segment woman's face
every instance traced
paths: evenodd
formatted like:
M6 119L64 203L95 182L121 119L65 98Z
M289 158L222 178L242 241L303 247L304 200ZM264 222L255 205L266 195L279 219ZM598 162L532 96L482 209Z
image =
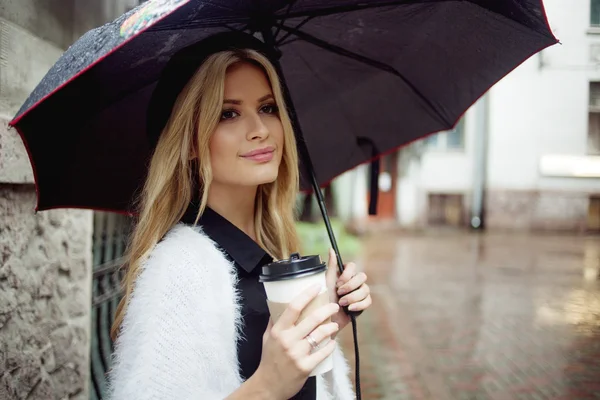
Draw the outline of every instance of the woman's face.
M213 184L232 186L255 186L276 181L283 150L283 129L269 81L261 68L249 63L239 63L228 68L224 84L224 102L220 121L210 140L211 165L213 173Z

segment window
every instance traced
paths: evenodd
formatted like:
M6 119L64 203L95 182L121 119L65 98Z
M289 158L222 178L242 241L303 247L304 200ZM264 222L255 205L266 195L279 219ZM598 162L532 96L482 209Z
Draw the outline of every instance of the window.
M441 135L441 133L437 133L435 134L429 135L425 140L427 147L432 148L437 148L438 146L439 139L439 135Z
M591 10L590 25L593 27L600 27L600 0L591 0Z
M446 147L454 149L462 149L464 145L464 119L461 119L458 123L455 128L451 130L446 132Z
M428 136L425 140L428 148L440 150L460 150L464 148L464 118L462 118L453 129Z
M427 214L428 224L431 226L450 226L459 227L465 225L465 215L463 194L428 193L428 207Z
M588 130L587 153L593 155L600 155L600 82L590 82L589 106L588 115Z

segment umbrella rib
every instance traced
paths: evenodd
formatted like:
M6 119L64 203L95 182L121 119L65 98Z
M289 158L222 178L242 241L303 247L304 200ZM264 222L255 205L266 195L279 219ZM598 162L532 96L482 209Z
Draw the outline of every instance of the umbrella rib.
M292 43L301 40L298 38L292 38L280 43L279 41L278 46L283 46L288 45Z
M290 13L293 6L297 1L298 0L292 0L288 5L287 7L286 14L284 17L284 19L290 18L289 17ZM280 31L280 27L278 27L274 35L272 36L276 39Z
M145 30L145 33L176 30L218 27L228 23L248 23L250 17L246 16L236 16L234 17L225 17L220 19L200 20L193 20L185 23L169 24L156 24L159 26L151 26ZM301 12L296 13L292 13L289 6L284 15L277 16L275 20L284 20L296 17L308 17L312 18L318 16L323 16L338 12L352 11L370 8L383 7L393 5L398 5L408 0L396 0L374 5L343 6L324 9L314 13L307 15ZM207 1L208 4L226 10L233 10L219 4ZM431 0L416 0L426 2ZM293 0L292 5L298 1Z
M203 0L203 3L205 3L211 6L215 6L214 7L223 9L229 11L236 11L234 8L225 6L226 5L221 4L218 2L213 1L209 0Z
M308 33L280 24L283 31L294 34L297 38L312 44L316 46L336 54L349 58L385 72L392 74L400 78L418 97L422 101L426 104L445 126L452 126L453 124L446 119L437 109L432 102L423 95L416 86L409 81L404 75L390 65L380 62L348 50L336 45L324 41Z
M234 18L211 19L210 21L198 20L194 20L184 23L162 24L158 24L155 26L151 26L144 31L144 33L148 33L166 31L173 31L189 29L198 29L218 27L222 27L228 24L247 23L249 18L243 17L236 17Z
M308 16L315 17L328 15L374 8L384 7L405 4L422 3L440 1L438 0L393 0L389 1L371 4L365 2L363 3L353 5L337 6L314 11L299 11L295 13L289 13L289 15L280 16L276 19L282 20L299 17Z
M241 32L241 31L233 27L228 24L224 24L225 27L231 31L236 32Z
M298 30L303 26L314 18L315 17L309 16L308 16L297 25L293 29ZM283 44L286 39L294 33L290 32L287 32L278 42L277 44L279 45ZM277 33L279 33L283 24L278 24ZM277 37L277 34L274 36Z
M309 61L301 54L297 54L302 61L305 65L312 73L316 78L319 81L326 87L327 85L327 81L321 77L317 71L313 67ZM339 108L341 114L345 117L346 121L351 121L351 118L348 117L348 112L347 114L343 106ZM352 132L350 135L352 139L356 140L357 137L356 132ZM350 129L354 130L354 126L350 123ZM344 130L345 133L349 131Z
M278 16L277 19L282 22L286 19L309 16L316 17L325 16L347 12L359 11L361 10L378 8L401 5L405 5L419 3L433 3L441 1L439 0L391 0L374 4L366 2L363 2L359 4L337 6L311 11L300 11L283 16ZM549 39L556 40L554 36L534 29L520 22L514 20L504 15L498 14L512 21L523 26L528 29ZM470 2L471 5L482 8L487 10L484 6Z

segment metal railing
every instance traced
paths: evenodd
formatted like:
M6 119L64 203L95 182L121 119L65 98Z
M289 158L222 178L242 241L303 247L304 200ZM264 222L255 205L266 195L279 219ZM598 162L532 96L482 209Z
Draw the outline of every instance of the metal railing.
M91 370L90 399L95 400L101 400L107 389L107 373L111 366L112 354L114 350L113 343L110 337L110 331L121 296L121 290L120 283L123 276L122 259L129 230L129 219L121 215L97 212L94 217L93 252L93 276L91 322L91 341L90 366Z

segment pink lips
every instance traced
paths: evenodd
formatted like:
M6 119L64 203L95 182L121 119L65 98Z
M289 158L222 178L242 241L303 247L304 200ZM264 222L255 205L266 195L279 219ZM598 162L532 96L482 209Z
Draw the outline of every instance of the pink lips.
M251 151L242 155L243 158L258 162L268 162L272 160L274 155L275 148L271 146L272 147L268 147Z

